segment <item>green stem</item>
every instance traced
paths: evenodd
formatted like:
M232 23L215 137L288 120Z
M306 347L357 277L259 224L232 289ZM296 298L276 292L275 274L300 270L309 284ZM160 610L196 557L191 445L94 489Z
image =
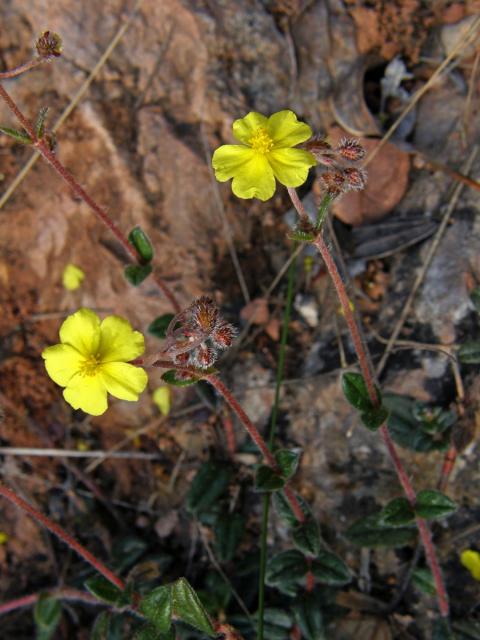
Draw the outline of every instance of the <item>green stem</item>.
M318 209L317 215L316 226L316 231L320 231L321 228L328 212L329 207L333 199L330 194L326 193L323 197Z
M289 267L288 274L287 292L284 313L276 377L275 395L272 410L268 444L271 451L273 447L278 416L280 392L284 374L286 347L289 323L291 315L296 269L296 259L293 259ZM270 494L266 493L263 500L263 506L261 526L260 551L260 563L258 607L258 619L257 636L258 640L263 640L264 636L265 579L267 560L267 543L268 525L270 506ZM296 247L294 244L293 253Z

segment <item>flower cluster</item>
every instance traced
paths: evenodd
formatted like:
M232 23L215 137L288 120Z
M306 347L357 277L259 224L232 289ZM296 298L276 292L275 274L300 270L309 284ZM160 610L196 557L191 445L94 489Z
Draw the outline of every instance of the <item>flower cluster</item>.
M319 179L323 190L333 198L352 190L361 190L365 188L367 175L365 170L355 165L365 156L365 150L357 140L350 138L343 138L337 146L333 147L323 137L317 136L305 144L305 148L314 156L323 169Z
M233 178L232 191L239 198L257 198L263 201L267 200L273 196L276 186L275 180L288 187L298 187L306 181L309 169L317 163L310 151L293 147L309 139L312 135L312 129L306 124L298 121L297 117L291 110L283 110L268 117L256 112L250 112L243 118L235 121L232 128L234 137L243 144L237 145L223 145L214 152L212 162L217 180L223 182Z
M44 58L59 57L62 52L62 39L57 33L47 30L41 34L35 44L38 56Z
M80 409L94 416L103 414L107 408L107 393L124 400L137 401L139 395L145 388L148 380L146 372L141 368L128 363L142 354L144 350L144 338L142 334L133 330L129 322L119 316L110 316L101 321L97 314L87 308L82 308L64 321L60 329L60 343L46 348L42 354L47 372L53 381L64 388L63 395L66 401L75 409Z
M207 369L213 365L217 358L219 351L230 347L236 335L236 329L230 324L221 318L217 307L209 297L203 296L194 301L188 308L173 318L166 333L165 353L169 355L176 364L187 366L191 365L203 369Z

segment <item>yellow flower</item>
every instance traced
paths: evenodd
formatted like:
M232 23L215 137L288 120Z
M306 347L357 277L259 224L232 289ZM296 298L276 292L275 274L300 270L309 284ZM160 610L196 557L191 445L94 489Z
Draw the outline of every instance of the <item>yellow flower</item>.
M120 399L136 402L140 393L144 390L148 380L146 372L141 368L127 363L142 354L144 350L144 338L142 334L133 330L129 322L119 316L109 316L101 322L97 314L88 309L82 308L65 320L59 331L61 343L46 348L42 353L48 375L60 386L65 387L63 394L66 401L75 409L80 409L92 415L101 415L107 410L107 392Z
M460 557L462 565L469 570L472 576L475 580L480 581L480 553L471 549L467 549L462 552Z
M256 112L252 112L233 123L233 136L243 144L239 145L223 145L214 152L212 162L217 180L224 182L233 177L232 190L235 195L241 198L258 198L264 201L272 197L275 190L275 178L282 184L288 187L298 187L306 181L309 169L317 163L314 156L305 150L292 148L296 145L312 137L312 129L306 124L298 121L296 116L291 110L284 110L274 114L268 118Z
M84 272L78 267L72 264L68 264L65 268L63 272L62 279L63 285L67 290L72 291L78 289L83 281L85 277Z
M172 396L170 387L166 386L161 386L156 389L153 393L153 401L157 406L163 416L168 416L170 412L171 406L171 402Z

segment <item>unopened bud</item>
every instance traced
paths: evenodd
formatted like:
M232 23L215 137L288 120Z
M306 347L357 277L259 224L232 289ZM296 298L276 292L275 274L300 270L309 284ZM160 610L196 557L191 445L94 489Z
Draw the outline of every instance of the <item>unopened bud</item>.
M217 325L211 335L211 339L214 346L220 349L226 349L230 347L237 333L235 328L230 324L222 320L216 324Z
M217 355L216 350L212 347L210 347L205 344L201 344L192 354L194 361L195 365L203 369L207 369L213 365L216 359Z
M347 185L345 177L341 171L331 170L327 171L320 176L320 182L323 190L331 196L336 197L340 195L346 191Z
M354 190L361 190L365 188L366 184L367 177L367 173L364 169L354 168L346 168L343 172L349 189Z
M304 148L313 155L318 162L329 165L331 164L334 158L334 154L332 146L328 143L324 137L317 135L319 136L315 136L305 143Z
M218 317L218 309L213 302L212 299L206 296L202 296L193 302L191 306L191 318L192 324L205 333L210 333L215 327Z
M35 45L38 55L42 58L59 57L62 52L62 39L56 32L46 30L48 31L43 32L36 42Z
M345 159L351 162L356 162L362 159L365 155L365 151L364 147L360 144L358 140L351 138L342 138L336 149L337 153Z

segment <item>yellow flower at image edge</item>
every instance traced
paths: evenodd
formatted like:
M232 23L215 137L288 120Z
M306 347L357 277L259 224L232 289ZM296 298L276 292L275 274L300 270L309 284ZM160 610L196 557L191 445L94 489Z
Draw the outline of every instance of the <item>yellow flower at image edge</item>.
M140 393L145 389L148 379L146 372L141 368L127 362L140 356L144 351L144 337L140 332L134 331L128 321L118 316L110 316L101 321L97 314L88 309L82 308L65 320L60 329L60 343L46 348L42 353L48 375L59 385L64 387L63 395L66 401L75 409L81 409L85 412L95 416L103 414L107 408L107 392L119 399L137 401Z
M298 187L306 181L310 167L315 165L316 161L312 154L302 149L291 148L309 139L312 135L312 129L306 124L298 121L297 117L291 110L283 110L268 117L254 111L233 123L233 136L243 144L239 145L223 145L214 152L212 162L217 180L223 182L232 178L232 192L240 198L258 198L264 201L272 197L275 191L275 179L287 187Z
M462 552L460 558L462 565L469 570L472 576L475 580L480 581L480 552L468 549Z
M82 283L85 277L84 272L78 267L72 264L68 264L65 268L62 275L62 281L63 285L67 290L72 291L78 289Z

